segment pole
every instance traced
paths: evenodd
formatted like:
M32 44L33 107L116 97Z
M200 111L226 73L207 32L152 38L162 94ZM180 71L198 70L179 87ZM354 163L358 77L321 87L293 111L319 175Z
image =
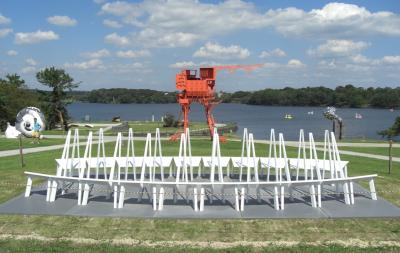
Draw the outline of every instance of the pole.
M389 141L389 169L388 167L389 171L389 174L391 174L392 162L392 147L393 141L391 138Z
M333 125L332 126L333 130L332 130L335 136L336 136L336 132L335 119L332 120Z
M21 167L22 169L25 165L24 163L23 152L22 141L22 137L20 133L19 138L19 149L21 163Z

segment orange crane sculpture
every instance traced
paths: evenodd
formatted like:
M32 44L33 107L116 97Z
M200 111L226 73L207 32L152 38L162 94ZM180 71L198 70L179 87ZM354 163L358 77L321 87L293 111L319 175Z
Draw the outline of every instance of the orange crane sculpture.
M249 71L253 70L262 66L262 64L256 64L252 65L232 65L226 66L204 67L199 69L199 76L197 70L182 70L180 73L176 74L176 89L180 92L177 96L178 103L180 104L182 110L183 120L183 129L185 133L189 125L189 115L191 102L197 102L203 105L205 110L205 114L211 138L212 140L215 126L215 121L212 114L212 108L221 102L216 99L215 93L216 75L218 70L226 70L233 72L238 69ZM170 138L175 139L179 138L179 132Z

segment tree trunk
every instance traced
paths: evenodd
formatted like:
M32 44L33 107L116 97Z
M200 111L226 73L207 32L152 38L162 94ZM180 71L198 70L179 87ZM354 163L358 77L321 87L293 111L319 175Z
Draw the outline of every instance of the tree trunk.
M392 164L392 147L393 141L391 138L389 141L389 164L388 171L389 169L389 174L391 174Z
M335 119L333 119L332 122L332 126L333 130L332 130L335 136L336 136L336 130L335 123Z
M23 168L25 166L24 161L23 151L22 140L22 136L20 133L19 138L19 151L21 164L21 168Z

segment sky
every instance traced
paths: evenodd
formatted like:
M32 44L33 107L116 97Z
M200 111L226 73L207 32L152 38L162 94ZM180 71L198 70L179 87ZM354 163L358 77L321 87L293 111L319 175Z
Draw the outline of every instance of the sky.
M9 73L19 73L30 88L45 88L36 81L35 74L43 68L52 66L65 69L80 85L79 90L89 90L101 88L141 88L171 91L175 90L175 74L184 69L193 69L203 66L262 64L259 68L249 72L238 70L234 72L218 71L217 89L221 91L256 90L268 88L319 86L333 87L349 84L362 87L400 87L400 1L350 1L342 2L301 0L267 1L250 1L234 0L222 1L170 0L115 1L103 0L57 0L26 1L22 0L0 0L0 78Z

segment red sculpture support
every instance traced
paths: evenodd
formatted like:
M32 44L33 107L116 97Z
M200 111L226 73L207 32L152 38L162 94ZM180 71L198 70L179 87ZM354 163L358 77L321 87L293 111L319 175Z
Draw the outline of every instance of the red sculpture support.
M212 110L214 106L220 103L216 98L215 94L216 76L218 70L225 70L234 71L238 69L242 69L246 71L250 71L262 66L262 64L255 64L253 65L237 65L221 66L200 68L199 71L195 70L183 70L176 75L176 89L180 92L177 96L178 103L181 105L183 118L183 127L185 132L189 125L189 115L191 102L197 102L203 105L205 110L205 114L211 138L212 140L215 125L215 121L212 114ZM176 139L180 135L176 135L171 138Z

